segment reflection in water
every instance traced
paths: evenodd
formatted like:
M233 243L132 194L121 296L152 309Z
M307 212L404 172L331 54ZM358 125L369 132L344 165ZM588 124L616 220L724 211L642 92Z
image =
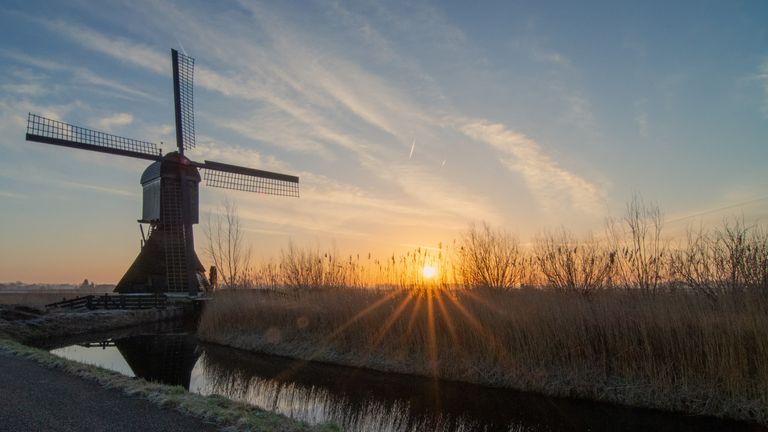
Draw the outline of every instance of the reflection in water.
M312 386L306 387L294 382L285 382L253 376L249 377L236 377L227 373L217 373L210 365L205 368L212 392L294 418L315 424L328 421L341 425L343 430L354 431L446 431L461 431L482 430L463 418L454 419L442 414L418 417L413 416L407 402L399 401L389 404L375 400L366 400L358 402L343 394L335 394L325 389Z
M190 331L166 327L161 329L148 329L100 337L96 343L83 343L54 350L57 355L113 369L119 372L183 387L202 394L218 394L310 423L335 422L348 431L436 431L455 432L482 431L647 431L761 431L765 428L704 418L667 414L654 411L625 408L582 401L544 397L507 390L336 366L249 353L229 348L199 343ZM126 363L115 361L115 357L123 357Z
M191 373L199 357L196 338L189 334L164 334L160 335L143 335L114 340L116 347L125 359L135 375L149 381L160 382L168 384L182 386L189 391Z
M428 396L420 391L434 387L421 385L432 381L414 377L405 377L412 385L409 391L396 395L398 389L405 390L397 380L388 375L351 368L297 361L290 359L236 352L228 348L204 345L201 364L211 392L311 423L334 422L347 431L384 431L388 432L413 431L535 431L548 429L511 424L497 424L489 419L473 420L466 418L461 410L450 412L436 409L441 398L427 397L431 402L426 404L418 396Z

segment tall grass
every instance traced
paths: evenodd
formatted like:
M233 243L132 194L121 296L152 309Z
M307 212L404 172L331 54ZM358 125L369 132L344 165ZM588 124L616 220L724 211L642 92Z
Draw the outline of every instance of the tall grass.
M330 288L287 293L256 291L220 291L205 309L198 332L203 339L241 348L288 356L514 388L562 396L572 396L703 414L711 414L768 423L768 305L766 298L751 291L723 296L716 302L687 291L674 291L648 296L636 291L609 289L597 291L588 296L547 289L493 290L381 290L342 288Z
M343 255L334 250L306 249L297 248L292 243L280 253L279 259L270 261L257 266L245 283L233 286L235 288L256 288L278 290L303 290L338 287L399 288L430 287L447 286L455 280L450 260L442 245L434 249L418 248L400 255L394 254L383 259L378 258L369 253L364 255L356 254ZM433 277L425 277L422 272L425 264L437 268L437 275Z

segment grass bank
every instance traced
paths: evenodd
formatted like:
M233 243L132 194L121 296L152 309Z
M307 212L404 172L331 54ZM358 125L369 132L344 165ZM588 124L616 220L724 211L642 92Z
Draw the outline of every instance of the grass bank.
M376 290L339 287L287 292L242 290L220 291L206 307L197 333L203 340L249 350L388 371L431 376L568 397L574 397L695 414L720 416L768 425L768 310L768 300L761 295L739 290L718 296L716 300L684 290L648 292L614 289L596 290L589 295L552 289Z
M61 370L84 379L94 381L105 387L119 390L128 396L144 398L162 407L173 408L185 414L200 418L231 430L289 432L329 432L340 430L332 425L311 426L294 420L216 395L206 396L190 393L182 387L163 385L129 377L107 370L58 357L44 350L33 348L23 344L33 341L38 342L56 338L111 330L155 322L181 318L185 313L184 308L170 308L163 310L49 312L39 308L24 306L2 306L0 310L0 353L25 358L51 368Z
M0 339L0 353L22 357L54 369L58 369L87 380L94 381L107 388L120 390L128 396L146 399L162 407L172 408L184 413L216 424L229 430L288 432L324 432L339 431L334 426L326 425L312 427L277 414L264 411L254 407L218 396L203 396L187 392L183 387L162 385L128 377L111 371L61 358L42 350L29 347L7 339Z

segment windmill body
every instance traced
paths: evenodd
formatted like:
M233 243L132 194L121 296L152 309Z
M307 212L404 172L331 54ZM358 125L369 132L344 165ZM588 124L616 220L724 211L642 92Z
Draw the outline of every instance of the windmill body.
M191 161L177 152L172 152L147 167L141 177L143 193L142 218L138 221L149 226L149 236L136 260L116 286L116 291L122 293L160 292L169 293L195 294L210 288L202 266L194 250L192 225L199 223L199 185L201 178L198 169L191 165Z
M46 118L29 113L26 140L67 147L136 158L153 161L142 174L140 182L143 190L141 218L138 223L147 224L149 233L138 256L117 285L115 291L121 293L159 293L197 296L210 287L204 269L194 250L193 225L199 223L199 184L204 179L207 186L298 198L299 177L211 161L197 162L185 157L185 150L195 147L193 104L193 82L194 60L172 49L172 54L177 150L164 155L155 144L104 133Z

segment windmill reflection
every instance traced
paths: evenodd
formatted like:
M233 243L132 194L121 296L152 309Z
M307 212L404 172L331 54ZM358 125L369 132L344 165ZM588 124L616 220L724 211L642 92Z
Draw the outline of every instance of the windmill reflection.
M194 335L187 333L168 333L166 334L146 334L106 339L96 342L79 343L80 346L88 348L98 348L116 347L128 365L135 376L148 381L183 387L189 391L192 371L200 356L197 340Z
M196 338L189 334L164 334L162 335L144 335L115 340L115 345L126 361L136 376L149 381L181 386L189 391L191 374L199 356Z

